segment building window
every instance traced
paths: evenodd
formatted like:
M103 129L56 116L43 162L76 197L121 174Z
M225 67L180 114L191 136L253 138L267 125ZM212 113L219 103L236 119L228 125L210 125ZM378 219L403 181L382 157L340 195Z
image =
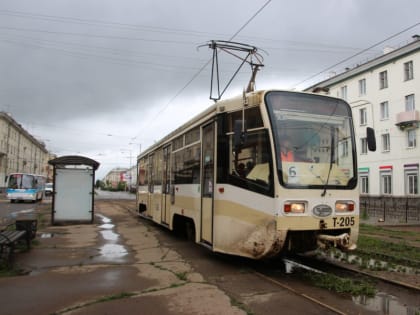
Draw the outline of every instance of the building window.
M389 119L389 106L388 101L385 101L380 103L380 116L381 120L385 120Z
M416 146L416 129L410 129L408 130L407 131L407 144L408 148L415 148Z
M418 171L406 171L405 174L405 186L406 194L409 195L418 195L419 193L418 173Z
M345 100L347 100L347 86L342 86L341 89L341 98Z
M407 81L413 79L413 61L409 61L409 62L404 63L404 80Z
M365 175L361 176L360 177L360 193L363 194L368 194L369 192L369 177Z
M367 154L368 150L367 149L367 138L361 138L360 140L361 150L361 154Z
M361 96L366 95L366 79L363 79L359 80L359 95Z
M390 137L389 133L385 134L382 134L381 139L382 137L382 151L385 152L391 151L390 150Z
M392 194L392 176L391 172L387 171L388 172L381 172L380 181L381 179L381 194L389 195Z
M388 84L387 71L383 71L379 73L379 85L380 89L384 89L388 87Z
M340 156L343 157L347 157L349 154L348 142L347 140L340 143L340 154L341 152Z
M414 94L410 94L405 96L405 107L407 112L416 110L415 109L415 103Z
M367 123L367 110L366 108L362 108L359 110L360 120L360 125L366 125Z

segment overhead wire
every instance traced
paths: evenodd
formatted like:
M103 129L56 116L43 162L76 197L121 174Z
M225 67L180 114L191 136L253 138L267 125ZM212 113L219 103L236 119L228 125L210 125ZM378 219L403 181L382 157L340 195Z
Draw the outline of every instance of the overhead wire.
M402 34L420 25L420 22L419 22L412 25L382 40L348 57L324 69L293 85L292 88L295 88L300 85L322 74L327 71L331 70L339 65L344 63L378 46Z
M113 56L101 55L97 53L88 52L84 51L77 51L71 50L64 48L59 47L47 46L41 44L35 43L30 43L26 42L24 43L11 39L0 39L0 42L17 45L30 47L34 47L52 50L58 51L65 54L75 57L82 58L95 58L96 61L98 58L106 60L107 62L112 61L112 63L120 65L126 65L130 66L134 65L141 66L143 70L145 66L152 69L157 69L163 71L175 71L173 70L182 71L180 70L192 71L197 70L197 68L184 66L177 66L169 64L158 63L147 61L142 61Z
M95 26L108 27L116 29L143 30L150 32L155 32L176 34L193 35L202 36L210 33L179 29L171 29L162 27L114 22L91 19L86 19L30 13L11 10L0 10L0 15L41 20L42 21L51 21L59 23L71 23ZM147 41L158 43L195 44L189 41L161 40L124 36L101 35L71 32L53 31L47 30L0 26L0 29L11 31L44 33L47 34L74 36L81 37L102 38L118 40L124 40ZM355 50L356 48L329 45L321 43L313 43L301 42L294 40L282 40L266 38L245 36L244 38L262 41L269 41L271 45L276 42L286 42L293 46L287 49L288 51L307 52L309 51L323 53L332 53L349 50ZM280 47L271 47L263 47L271 51L280 50L285 51L284 46ZM65 51L65 53L77 57L86 57L85 55L77 56L78 52ZM233 38L240 33L241 29L231 37ZM131 62L130 60L124 59L122 63ZM267 3L259 9L263 10ZM175 69L180 67L168 66ZM90 45L83 45L88 49ZM103 55L98 58L106 58ZM62 48L56 48L54 49L62 50ZM250 22L253 18L252 16L249 20ZM246 23L241 27L246 27ZM116 63L121 62L119 59ZM65 42L61 44L67 45ZM254 14L257 15L258 11ZM17 45L16 41L14 44Z
M59 23L69 23L85 25L107 27L116 29L143 30L150 32L165 33L176 34L193 35L202 37L211 35L216 36L226 37L226 34L204 32L187 29L169 28L146 25L133 24L100 20L92 19L86 19L70 17L39 14L25 12L13 10L0 10L0 15L11 16L23 18L35 19L43 21L51 21ZM316 42L303 42L295 40L281 40L273 38L269 38L246 36L242 36L241 38L254 41L257 40L267 41L271 43L276 42L286 42L293 45L314 46L323 47L329 49L351 50L355 50L358 48L333 45ZM270 48L271 49L281 49L278 47Z
M173 44L192 45L195 43L185 41L173 40L151 39L147 38L131 37L124 36L108 35L90 34L73 32L55 31L39 29L35 29L18 27L14 27L0 26L0 29L6 30L17 31L31 32L36 33L41 33L59 35L64 35L82 37L94 38L109 39L123 40L138 41L142 41L156 43L169 44L167 43Z
M107 21L92 19L85 19L70 17L57 16L41 14L37 14L18 11L6 10L0 10L0 15L5 15L49 21L60 22L72 23L85 25L96 26L102 26L114 28L137 30L145 30L149 32L168 33L174 34L174 33L203 36L204 35L208 35L211 33L197 31L173 28L158 27L154 26L133 24Z
M169 105L173 103L173 101L187 89L191 84L201 73L207 66L211 63L212 59L209 59L192 77L184 86L182 86L180 90L178 90L175 94L166 104L155 116L151 121L155 120L157 116L158 116L167 109ZM266 6L272 1L268 0L237 30L229 39L229 41L231 41L256 17L259 13L263 11ZM131 139L136 139L138 135L134 137Z

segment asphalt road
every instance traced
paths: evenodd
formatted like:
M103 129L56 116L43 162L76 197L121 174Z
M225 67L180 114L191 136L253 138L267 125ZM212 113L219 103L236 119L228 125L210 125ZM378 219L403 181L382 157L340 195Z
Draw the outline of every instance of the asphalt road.
M0 199L0 220L7 218L11 218L15 216L19 213L21 212L25 213L26 212L35 211L36 207L37 207L37 203L24 202L12 203L9 201L5 199ZM42 202L50 202L50 198L49 200L45 200Z

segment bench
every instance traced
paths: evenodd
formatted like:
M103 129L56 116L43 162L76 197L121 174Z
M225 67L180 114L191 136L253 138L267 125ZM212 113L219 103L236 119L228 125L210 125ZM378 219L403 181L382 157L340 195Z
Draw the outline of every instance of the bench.
M26 235L26 231L7 230L0 233L0 257L4 257L2 256L8 257L6 261L8 265L11 265L13 259L13 255L15 247L18 241L22 239L26 240L27 247L29 250L30 246L30 242L28 242Z
M31 240L35 238L36 234L37 226L37 220L33 218L24 217L26 218L17 219L13 222L8 221L6 225L3 223L3 228L0 232L0 260L4 258L8 266L10 266L13 260L13 256L15 248L18 242L24 240L26 244L27 249L30 250Z

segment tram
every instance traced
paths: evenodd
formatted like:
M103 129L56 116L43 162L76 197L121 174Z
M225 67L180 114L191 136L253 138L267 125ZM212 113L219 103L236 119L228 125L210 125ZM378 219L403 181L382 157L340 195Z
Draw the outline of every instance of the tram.
M323 95L281 90L264 90L245 93L237 97L218 102L165 137L140 154L137 161L138 177L136 202L138 214L170 229L183 231L195 241L217 252L259 259L276 255L282 252L303 252L326 246L336 246L346 250L355 249L359 230L359 197L357 181L357 163L356 146L351 108L344 100ZM374 131L367 130L368 147L375 148Z

